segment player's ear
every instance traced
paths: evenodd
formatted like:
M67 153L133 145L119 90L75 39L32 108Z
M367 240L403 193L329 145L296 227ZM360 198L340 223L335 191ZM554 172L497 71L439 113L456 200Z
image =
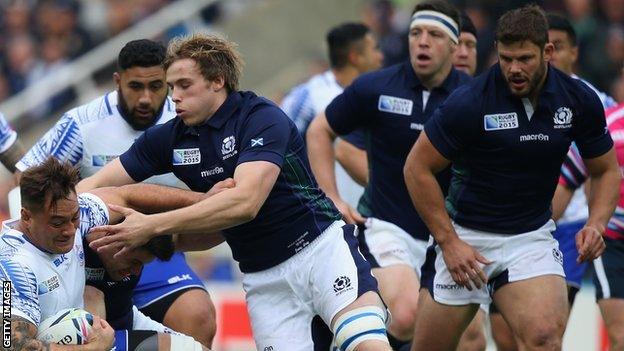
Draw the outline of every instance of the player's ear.
M210 82L212 83L211 86L212 90L216 92L222 90L225 85L225 80L223 76L218 76L213 80Z
M113 75L113 81L114 79L116 86L117 84L117 88L121 87L120 86L120 80L121 78L119 73L118 72L114 72Z
M32 216L31 212L27 209L23 207L22 207L20 211L20 217L23 222L28 226L30 226L30 221L32 217Z
M545 44L543 54L544 58L543 56L544 61L550 61L554 52L554 45L551 43L549 42Z

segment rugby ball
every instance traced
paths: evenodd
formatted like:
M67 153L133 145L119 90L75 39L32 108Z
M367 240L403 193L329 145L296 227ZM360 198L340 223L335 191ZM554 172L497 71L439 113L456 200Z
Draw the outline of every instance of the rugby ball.
M39 325L37 339L46 342L67 345L79 345L86 344L88 336L93 324L93 315L85 310L77 308L69 308L60 311L46 319Z

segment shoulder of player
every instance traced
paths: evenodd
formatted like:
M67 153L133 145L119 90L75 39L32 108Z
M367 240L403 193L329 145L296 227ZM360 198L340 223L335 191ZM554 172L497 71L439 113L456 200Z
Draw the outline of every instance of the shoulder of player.
M589 104L594 104L596 108L603 109L602 104L595 90L586 83L579 79L570 76L556 69L551 69L549 72L553 75L548 79L556 79L557 93L570 98L570 102L578 105L579 106L585 107Z
M76 107L66 112L65 116L74 120L78 125L83 126L91 123L118 116L117 105L117 92L110 92L106 94L98 97L85 104Z
M283 110L272 101L267 98L261 96L257 96L254 92L242 91L238 93L242 96L242 101L238 113L239 118L246 121L252 118L255 120L259 117L274 121L275 120L284 119L290 121L290 119L283 111Z
M402 79L405 74L405 70L412 67L403 63L399 63L394 65L370 72L364 73L357 77L348 88L357 89L364 92L369 91L373 93L380 88L388 84L397 79Z

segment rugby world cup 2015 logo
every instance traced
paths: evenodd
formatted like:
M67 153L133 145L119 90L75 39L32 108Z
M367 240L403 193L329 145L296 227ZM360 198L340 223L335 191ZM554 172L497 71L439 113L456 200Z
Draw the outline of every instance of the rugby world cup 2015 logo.
M567 128L571 127L572 117L572 111L567 107L559 107L556 111L554 115L554 121L555 125L554 128L558 129L563 128Z

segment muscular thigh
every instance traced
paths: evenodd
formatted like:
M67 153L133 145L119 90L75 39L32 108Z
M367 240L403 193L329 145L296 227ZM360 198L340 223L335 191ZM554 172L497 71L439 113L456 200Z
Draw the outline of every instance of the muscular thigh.
M521 337L531 328L542 322L547 323L551 326L555 326L563 332L569 312L566 284L563 277L556 275L544 275L528 279L508 283L496 291L494 295L494 302L515 334Z

